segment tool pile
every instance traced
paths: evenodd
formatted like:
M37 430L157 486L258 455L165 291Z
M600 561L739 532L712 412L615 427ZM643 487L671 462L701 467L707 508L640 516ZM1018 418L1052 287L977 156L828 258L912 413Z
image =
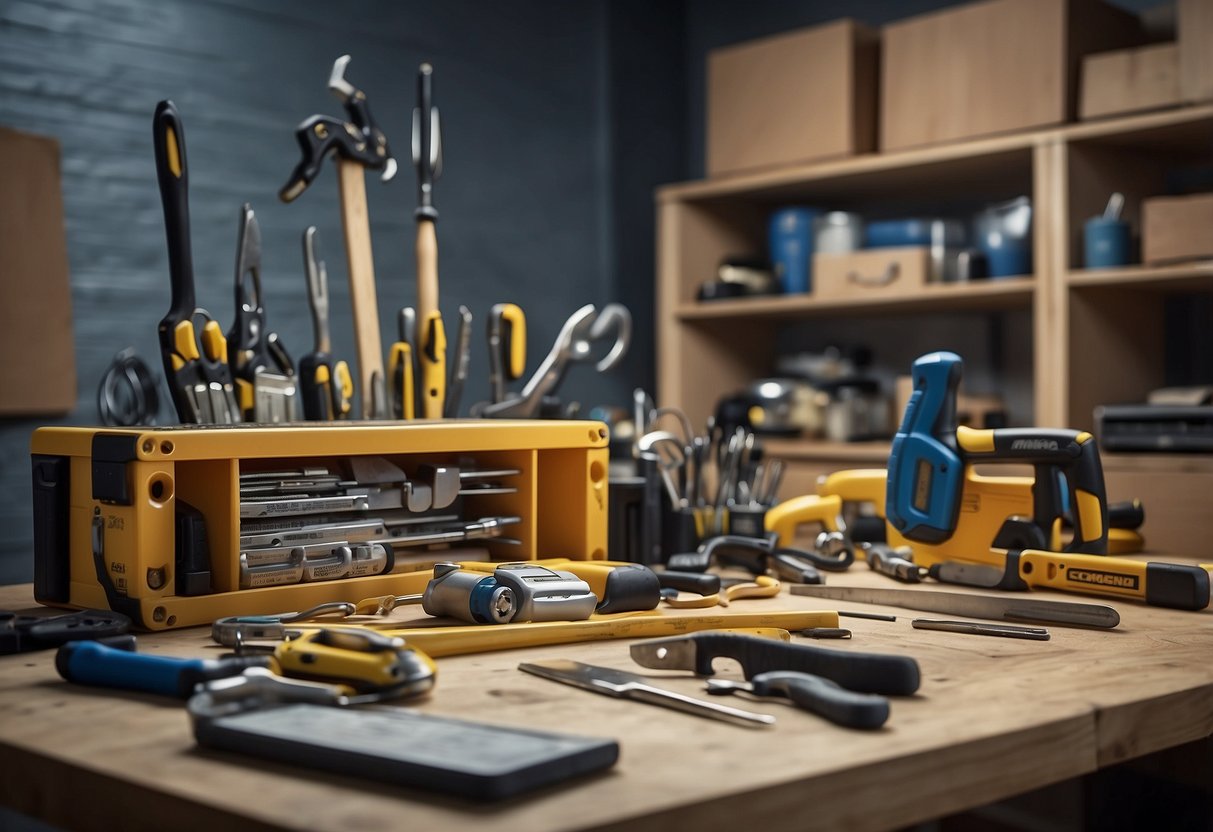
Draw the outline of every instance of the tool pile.
M235 279L235 319L225 335L212 314L197 306L192 263L185 136L181 118L171 101L160 102L154 116L155 153L169 251L172 301L159 327L162 357L177 418L183 424L287 423L302 419L323 422L355 419L457 418L471 362L473 311L461 305L451 361L439 299L435 183L442 171L442 140L438 109L433 103L433 67L426 62L419 66L411 143L417 178L416 237L417 305L399 310L399 337L388 349L388 367L384 367L365 180L366 171L379 171L382 182L392 181L398 169L387 138L371 114L367 95L346 79L349 55L336 59L327 86L343 105L342 118L314 114L294 130L301 157L278 196L284 202L295 203L315 180L331 155L336 165L357 355L354 369L332 354L326 268L319 256L315 225L303 231L304 270L314 329L314 348L296 365L278 335L269 329L262 291L261 235L254 210L247 202L240 210ZM572 364L592 360L600 373L618 365L631 341L631 314L620 304L583 306L566 321L550 351L520 392L508 392L507 383L522 377L526 368L526 322L519 305L495 304L488 318L487 333L491 377L489 398L470 408L473 416L508 418L573 418L581 406L556 398L559 385ZM130 359L119 360L103 377L99 393L100 412L106 424L153 424L157 403L147 395L145 381L129 373Z

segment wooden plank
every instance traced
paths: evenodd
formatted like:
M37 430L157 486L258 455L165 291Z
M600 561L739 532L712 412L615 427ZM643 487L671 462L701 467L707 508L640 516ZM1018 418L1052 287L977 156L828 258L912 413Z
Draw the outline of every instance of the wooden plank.
M0 203L0 347L6 359L0 363L0 415L61 414L71 410L76 402L76 370L72 318L72 303L60 178L60 149L57 140L0 127L0 182L4 182L4 198Z

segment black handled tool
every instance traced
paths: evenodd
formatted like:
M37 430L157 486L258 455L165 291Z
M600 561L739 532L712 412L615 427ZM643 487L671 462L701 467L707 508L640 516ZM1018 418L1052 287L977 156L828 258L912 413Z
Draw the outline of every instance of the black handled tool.
M707 681L707 692L718 696L742 692L765 698L786 698L796 705L841 726L860 729L875 729L881 727L888 719L890 707L887 697L874 694L857 693L846 689L828 679L804 673L784 671L759 673L747 682L714 679Z
M70 641L109 638L120 636L128 632L132 622L127 616L107 610L86 610L61 615L43 616L20 615L9 611L0 610L0 655L32 651L57 647Z
M630 654L637 663L649 668L693 670L697 675L708 676L713 674L712 662L715 658L724 657L738 661L747 680L768 671L795 671L825 677L853 691L891 695L909 695L917 691L921 678L918 663L910 657L829 649L810 645L793 644L731 633L702 632L669 638L649 640L632 645Z
M261 287L261 238L259 225L251 205L246 203L241 207L235 277L235 317L227 336L231 368L235 379L240 406L245 420L260 423L273 423L293 421L297 418L295 368L277 333L268 331Z
M314 349L300 360L299 369L300 392L305 418L312 421L348 420L352 414L353 380L346 361L336 361L332 358L328 315L329 311L329 298L325 263L317 255L316 226L310 226L305 230L302 240L309 301L313 323L314 337Z
M188 196L188 174L183 127L173 102L165 100L156 106L153 123L154 150L165 223L169 258L171 289L171 307L159 324L158 331L166 375L179 419L182 423L228 424L240 421L231 372L227 362L227 344L219 325L207 311L196 306L190 239ZM203 321L200 350L194 318Z

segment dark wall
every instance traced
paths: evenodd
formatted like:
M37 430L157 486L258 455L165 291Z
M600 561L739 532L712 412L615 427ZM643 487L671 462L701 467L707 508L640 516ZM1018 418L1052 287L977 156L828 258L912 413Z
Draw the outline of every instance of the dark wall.
M638 324L632 356L624 369L598 379L589 366L574 368L561 392L590 405L629 402L632 385L652 382L652 186L681 177L681 55L663 48L682 30L682 4L674 2L642 16L639 3L462 0L424 4L381 1L341 4L304 0L17 0L0 5L0 123L60 140L79 379L79 405L62 423L94 424L96 382L115 351L130 345L160 372L155 330L169 303L165 240L152 152L151 115L158 99L173 98L183 118L190 166L193 243L198 299L227 329L232 318L237 217L241 202L251 201L261 221L264 263L263 290L268 319L297 359L312 346L299 237L306 224L317 224L330 278L334 351L353 361L354 351L335 177L331 164L295 203L284 206L275 195L298 159L293 128L316 111L338 116L341 105L325 90L332 61L344 52L353 55L347 77L364 91L402 166L393 183L367 179L383 339L394 337L396 309L415 303L414 230L415 179L409 160L409 124L418 62L432 61L443 130L446 169L436 188L442 303L451 336L456 305L467 304L475 313L474 364L463 407L486 394L483 318L492 302L516 301L528 312L530 369L538 364L565 318L580 305L621 299L634 307ZM32 577L28 446L33 427L56 421L44 418L0 423L0 584ZM620 173L637 137L617 135L612 121L634 116L659 139L640 164ZM617 95L614 87L651 72L662 82Z

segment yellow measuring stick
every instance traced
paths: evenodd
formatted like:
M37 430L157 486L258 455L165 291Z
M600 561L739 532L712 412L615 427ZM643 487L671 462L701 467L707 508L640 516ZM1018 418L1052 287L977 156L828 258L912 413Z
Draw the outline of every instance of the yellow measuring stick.
M793 631L819 627L838 627L837 611L773 611L764 613L716 613L672 616L659 614L628 615L567 622L541 622L498 625L475 625L444 627L424 627L381 630L385 635L402 637L408 645L433 657L460 655L527 647L604 640L671 636L703 630L734 628L776 628Z

